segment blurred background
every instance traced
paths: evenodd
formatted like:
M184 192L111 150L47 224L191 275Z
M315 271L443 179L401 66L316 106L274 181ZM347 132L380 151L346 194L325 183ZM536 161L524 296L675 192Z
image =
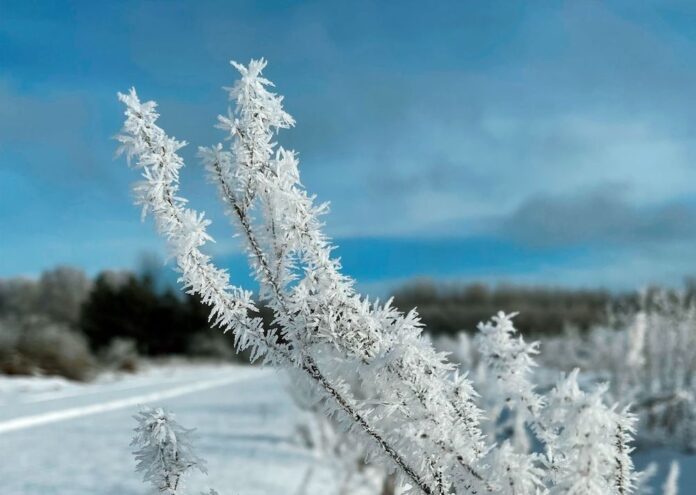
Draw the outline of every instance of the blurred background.
M245 260L195 155L195 147L220 141L224 136L212 126L228 104L221 86L231 84L236 76L227 61L269 58L268 76L277 83L298 126L279 135L281 145L299 150L304 185L333 206L325 228L336 242L346 273L356 278L360 291L381 299L393 294L404 308L417 304L436 333L471 329L493 309L521 310L524 331L559 332L568 323L584 328L601 320L608 302L624 299L649 286L689 289L696 246L695 87L696 79L696 7L672 2L559 2L530 5L507 2L438 2L425 9L415 1L382 5L372 2L45 2L1 0L0 7L0 197L0 275L3 286L0 314L14 318L36 315L86 335L91 350L108 345L108 335L135 339L136 350L148 353L184 352L189 338L153 348L132 325L93 321L110 306L127 318L115 299L151 299L154 313L179 314L186 334L199 332L205 311L176 293L176 275L162 266L167 254L148 223L139 223L129 187L137 176L113 155L123 113L114 94L135 84L143 99L157 99L167 131L192 143L182 151L187 163L182 182L183 194L212 218L217 262L230 268L233 282L254 289Z
M211 218L216 263L229 268L233 282L254 291L246 260L195 155L197 147L221 142L224 134L212 126L229 105L224 91L237 77L228 60L269 59L266 75L276 83L298 125L278 135L280 145L298 150L303 184L321 200L332 204L326 227L344 267L362 293L382 299L390 297L405 311L417 306L433 342L471 370L478 360L468 341L478 324L499 310L521 312L515 320L522 334L550 348L550 358L540 358L544 369L568 371L577 365L599 372L591 379L630 380L609 365L612 354L593 355L592 348L614 349L621 356L623 342L649 321L647 342L670 341L638 364L654 384L639 397L651 401L643 444L663 446L681 437L677 452L693 452L696 433L696 402L692 382L696 367L696 106L696 5L686 2L432 2L152 1L107 2L0 0L0 373L11 376L58 376L87 384L109 373L134 373L175 357L193 362L248 362L235 353L229 337L208 329L208 311L197 298L180 293L163 244L133 204L129 189L137 174L114 156L123 112L115 94L135 85L142 100L157 99L163 128L190 143L182 152L187 164L182 176L182 194ZM679 348L679 378L668 375ZM269 324L273 317L260 301L260 309Z

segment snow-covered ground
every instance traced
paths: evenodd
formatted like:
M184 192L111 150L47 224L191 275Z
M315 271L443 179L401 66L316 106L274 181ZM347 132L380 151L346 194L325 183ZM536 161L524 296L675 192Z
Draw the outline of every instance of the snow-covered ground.
M196 494L212 486L223 495L294 494L313 459L294 439L293 432L298 413L285 391L282 380L272 372L250 367L220 366L179 366L158 367L134 376L107 377L88 385L76 384L55 379L0 378L0 495L130 495L151 493L135 472L129 443L135 422L132 417L140 404L160 405L173 411L182 425L196 428L196 443L200 455L208 461L209 476L194 475L186 482L190 493Z
M208 477L196 473L186 481L192 495L214 486L223 495L294 495L309 467L316 461L295 439L295 426L300 414L287 394L283 380L273 372L257 368L220 365L169 364L152 367L135 375L104 375L91 384L79 384L55 378L18 378L0 377L0 495L134 495L151 493L134 472L134 465L129 444L135 423L132 417L140 404L160 405L173 411L182 425L197 428L196 443L200 455L208 461ZM659 472L653 484L660 487L672 458L677 457L681 463L680 494L696 493L696 456L682 456L666 449L636 453L636 463L641 468L654 459L659 463ZM332 493L330 479L319 470L308 490L309 494Z

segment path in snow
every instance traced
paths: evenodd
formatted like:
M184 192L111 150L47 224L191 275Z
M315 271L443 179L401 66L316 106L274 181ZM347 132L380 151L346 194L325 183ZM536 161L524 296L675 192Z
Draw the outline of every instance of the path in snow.
M164 400L173 398L192 393L210 389L251 378L251 376L238 376L234 375L219 379L211 379L142 395L138 395L94 404L47 412L17 418L0 423L0 434L46 424L127 408L147 404L159 403ZM73 397L79 394L72 394L68 397Z

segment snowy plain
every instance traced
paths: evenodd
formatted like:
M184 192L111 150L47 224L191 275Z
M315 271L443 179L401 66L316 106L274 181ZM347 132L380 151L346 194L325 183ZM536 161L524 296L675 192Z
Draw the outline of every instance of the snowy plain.
M297 441L294 428L302 415L288 395L283 377L273 371L252 367L225 365L196 365L180 363L150 367L134 375L103 375L91 384L80 384L57 378L0 377L0 495L144 495L152 492L135 472L129 443L135 423L132 417L141 405L158 405L173 411L181 425L196 428L195 439L199 454L207 460L208 475L194 474L186 480L187 493L197 494L214 487L223 495L291 495L297 493L308 470L319 461ZM681 462L680 493L696 493L696 456L685 456L666 449L637 452L634 459L640 469L652 461L658 462L658 474L652 484L657 488L661 485L670 461L675 457ZM334 493L330 475L319 467L306 491L310 494Z
M174 412L181 425L197 429L194 437L199 454L207 460L208 475L194 474L186 480L187 493L197 494L214 487L223 495L241 494L248 495L294 494L315 458L296 441L294 427L300 414L285 391L283 379L274 372L257 368L226 365L178 365L157 367L135 375L105 376L90 384L77 384L54 378L0 378L0 495L138 495L152 492L134 471L134 463L129 444L135 423L132 417L138 410L138 404L162 406ZM307 490L311 493L327 492L317 485L327 483L320 470Z

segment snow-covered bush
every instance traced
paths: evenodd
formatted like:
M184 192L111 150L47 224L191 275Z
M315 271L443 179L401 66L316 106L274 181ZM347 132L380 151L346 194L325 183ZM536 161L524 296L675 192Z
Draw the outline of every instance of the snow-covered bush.
M118 371L133 372L137 371L139 364L139 356L137 350L137 343L132 339L120 337L114 337L107 347L100 353L100 360L105 366Z
M96 362L84 336L63 324L55 323L40 317L31 318L7 318L0 320L0 372L8 374L49 375L58 375L75 380L88 380L95 370Z
M361 441L369 460L384 462L388 470L395 470L401 483L427 495L490 493L510 494L533 493L631 494L635 477L628 452L633 418L603 404L602 390L586 393L578 389L573 373L561 382L546 400L527 383L527 367L531 365L531 347L514 344L508 316L499 315L488 333L488 363L498 376L510 408L544 444L543 452L522 452L512 443L494 444L480 429L482 414L470 379L455 372L455 368L421 336L421 323L415 310L403 315L390 304L366 300L355 292L353 281L340 272L340 262L331 256L332 246L321 230L320 216L327 211L326 205L316 203L300 184L297 154L276 145L274 133L295 123L282 107L282 98L269 91L270 82L260 75L267 63L255 59L247 66L233 63L243 77L228 90L237 107L219 120L219 127L226 131L232 147L218 145L198 151L212 182L216 184L229 216L243 240L260 289L260 298L274 311L274 327L263 327L250 292L231 284L227 271L217 268L201 248L211 239L206 230L210 222L178 195L179 172L184 162L177 152L185 143L170 137L158 126L154 102L140 102L134 89L119 96L126 107L126 121L119 140L129 160L142 170L143 180L134 189L144 214L153 213L159 232L167 239L185 287L212 307L210 322L232 332L238 349L251 349L251 357L271 365L295 369L313 384L323 412ZM512 376L517 388L508 391L504 382Z

